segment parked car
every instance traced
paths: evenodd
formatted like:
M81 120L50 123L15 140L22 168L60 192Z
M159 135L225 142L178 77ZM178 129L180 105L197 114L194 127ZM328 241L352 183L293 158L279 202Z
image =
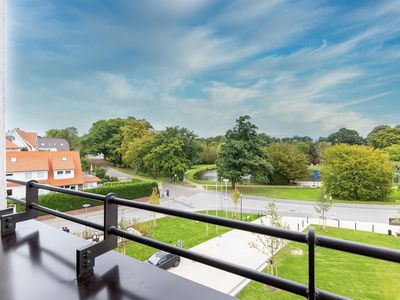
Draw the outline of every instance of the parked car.
M173 267L177 267L179 264L181 259L180 256L166 252L162 251L160 251L151 256L146 262L163 269L167 269Z

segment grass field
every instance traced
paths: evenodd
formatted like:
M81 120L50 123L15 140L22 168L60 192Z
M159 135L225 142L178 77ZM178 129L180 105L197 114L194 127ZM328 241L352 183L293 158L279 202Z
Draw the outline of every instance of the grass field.
M300 200L309 201L318 201L320 193L320 189L314 188L299 188L287 187L289 188L281 187L270 187L272 186L261 187L241 186L237 188L245 195L253 195L266 197L280 199ZM384 201L360 201L348 200L334 199L334 202L353 203L381 204L396 204L396 202L400 202L400 190L394 189L388 201L382 202Z
M206 235L206 225L205 223L174 217L165 217L157 220L157 228L150 228L150 222L146 222L147 227L152 239L153 239L175 245L177 244L178 240L182 240L182 244L183 248L188 249L224 233L225 233L232 229L229 228L208 224L208 235ZM128 242L126 245L126 252L125 254L136 258L140 260L146 260L153 254L159 250L134 242ZM245 214L250 216L250 221L256 219L258 215L252 214ZM226 216L224 211L217 211L218 216L224 217ZM216 211L208 211L208 214L215 215ZM232 218L232 213L228 213L228 218Z
M317 274L316 279L318 288L349 297L355 299L400 299L400 266L397 264L323 248L317 248L316 257L316 266ZM307 285L307 248L305 244L291 242L277 254L278 270L278 276L302 283ZM391 248L400 250L400 239L382 234L373 233L358 231L347 229L340 229L329 227L328 232L323 232L317 229L317 233L322 235L365 243L383 247ZM272 291L264 285L256 282L251 282L237 297L244 300L279 299L304 299L304 298L279 290ZM303 255L293 255L291 251L295 249L302 249Z

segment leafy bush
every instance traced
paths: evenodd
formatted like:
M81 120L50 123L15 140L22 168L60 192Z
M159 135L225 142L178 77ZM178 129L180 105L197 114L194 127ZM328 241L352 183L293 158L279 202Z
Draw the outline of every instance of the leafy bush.
M122 185L135 183L146 182L150 182L143 180L134 178L128 181L119 181L121 182L116 181L112 181L103 183L102 186L107 186Z
M391 192L391 183L392 169L389 163L389 159L387 154L380 150L375 150L365 146L351 146L342 144L333 146L326 150L322 170L326 192L336 198L352 200L379 201L386 200Z
M273 184L289 184L296 180L303 179L307 174L307 159L306 155L299 151L296 145L291 144L287 143L275 143L265 148L265 152L270 156L270 163L273 167L273 171L271 175L270 182Z
M102 167L99 167L95 169L95 172L96 176L100 178L100 179L104 179L106 175L106 168Z
M157 183L152 181L148 181L146 182L132 183L134 182L126 183L125 182L119 183L111 183L96 188L84 190L87 192L103 195L113 192L119 197L127 199L135 199L150 196L152 192L153 188L157 187ZM102 201L87 199L82 197L58 193L50 193L48 194L39 196L39 204L60 211L68 211L82 208L82 205L86 204L90 204L90 206L104 205ZM20 211L24 209L23 207L18 205L16 210Z

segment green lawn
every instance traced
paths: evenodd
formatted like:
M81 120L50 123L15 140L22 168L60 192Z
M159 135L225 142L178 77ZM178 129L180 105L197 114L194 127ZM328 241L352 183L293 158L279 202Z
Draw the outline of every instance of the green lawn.
M316 266L317 274L316 279L318 288L355 299L400 299L400 265L393 263L332 250L323 248L317 248L316 257ZM291 242L277 254L278 270L278 276L305 284L307 284L307 248L305 244ZM382 234L373 233L329 227L328 232L323 232L317 229L317 233L322 235L365 243L383 247L391 248L400 250L400 239ZM304 298L279 290L272 291L264 285L256 282L251 282L237 297L244 300L275 299L304 299ZM303 255L293 255L291 251L295 249L299 249L303 250Z
M279 199L301 200L308 201L318 201L320 193L320 189L316 188L312 188L276 187L267 186L263 187L239 186L238 189L245 195L253 195ZM362 201L344 200L334 199L334 202L353 203L380 204L396 204L396 202L400 202L400 190L394 189L388 201L383 202L379 201L371 202L373 201Z
M206 224L201 222L174 217L165 217L157 220L157 228L150 228L150 222L146 222L148 230L151 234L151 238L160 241L176 245L180 238L182 241L183 248L188 249L224 233L232 229L229 228L208 224L208 235L206 235ZM126 244L126 252L125 254L136 258L140 260L146 260L153 254L159 250L134 242L130 242ZM252 214L245 214L251 216L250 221L256 219L258 215ZM225 217L226 213L223 211L218 211L218 216ZM208 211L208 214L215 216L216 211ZM232 218L232 213L228 212L228 218Z

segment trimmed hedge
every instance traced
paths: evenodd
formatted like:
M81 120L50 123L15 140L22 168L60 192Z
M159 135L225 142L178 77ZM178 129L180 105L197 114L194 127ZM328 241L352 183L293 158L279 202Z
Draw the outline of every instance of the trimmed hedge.
M154 181L144 180L142 180L134 178L132 178L132 179L128 181L123 181L119 182L117 181L105 182L101 185L103 186L107 186L122 185L135 183L152 182Z
M83 190L87 192L104 195L113 192L119 197L131 200L134 199L146 197L151 195L153 188L158 186L157 182L149 181L136 183L130 182L112 183L95 188ZM84 204L90 204L90 206L104 205L102 201L87 199L82 197L58 193L50 193L48 194L39 196L39 204L62 212L72 210L81 209ZM24 207L20 205L17 205L17 211L23 211Z

